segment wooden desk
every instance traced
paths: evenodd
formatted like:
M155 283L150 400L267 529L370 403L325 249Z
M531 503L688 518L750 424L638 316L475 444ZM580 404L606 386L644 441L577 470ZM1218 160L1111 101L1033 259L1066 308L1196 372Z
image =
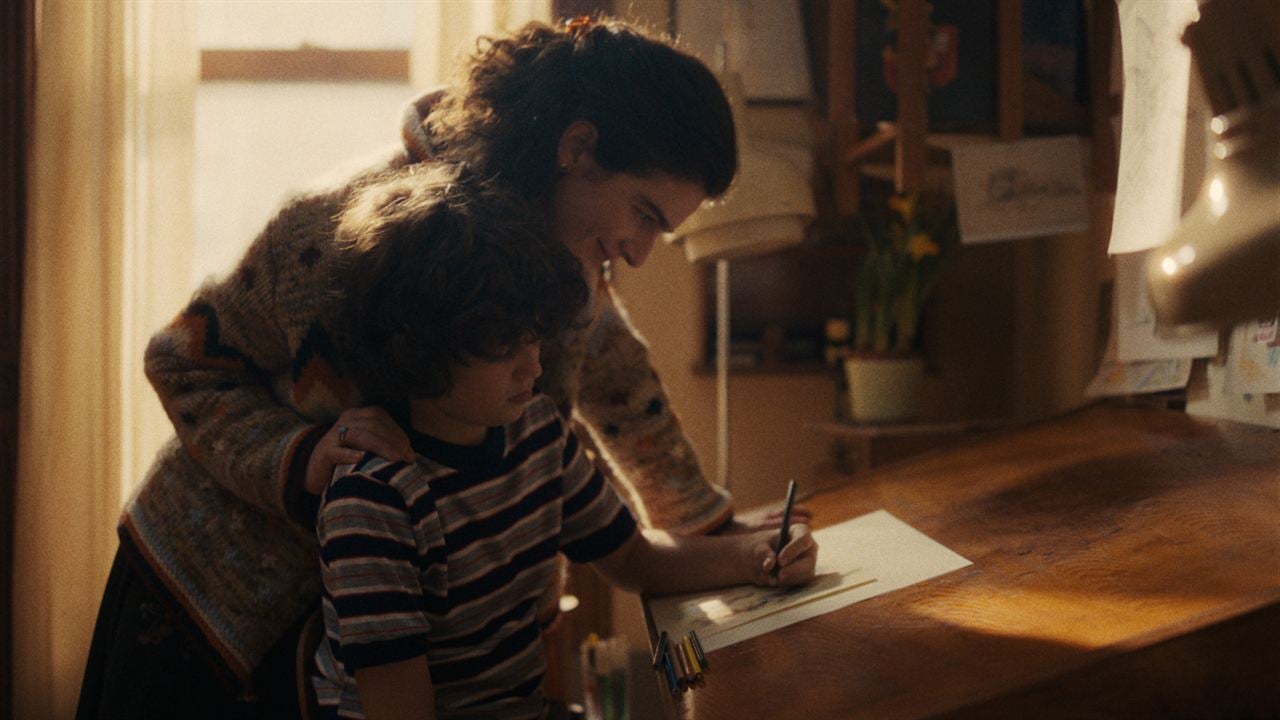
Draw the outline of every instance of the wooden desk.
M877 470L856 483L807 500L818 528L882 507L975 563L970 567L711 653L707 686L667 702L668 717L708 719L991 717L1273 717L1280 713L1280 433L1250 426L1204 421L1173 411L1097 406L1055 420L986 436L977 442Z

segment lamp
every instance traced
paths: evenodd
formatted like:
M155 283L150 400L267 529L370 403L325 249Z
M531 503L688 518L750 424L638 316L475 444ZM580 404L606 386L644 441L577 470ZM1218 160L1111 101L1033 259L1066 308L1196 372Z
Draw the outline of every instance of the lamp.
M1215 116L1210 123L1213 153L1201 194L1173 234L1153 252L1146 271L1158 323L1175 334L1188 330L1229 327L1238 322L1271 316L1280 306L1280 7L1272 0L1207 0L1200 5L1200 19L1188 27L1183 37L1197 64Z
M689 262L715 261L716 265L717 448L718 478L722 486L728 488L729 438L728 362L729 328L729 259L771 252L802 241L808 223L816 213L808 180L796 166L783 158L753 146L746 131L744 95L740 76L726 72L722 78L734 117L739 159L739 172L734 184L725 196L698 209L667 237L667 242L682 246Z

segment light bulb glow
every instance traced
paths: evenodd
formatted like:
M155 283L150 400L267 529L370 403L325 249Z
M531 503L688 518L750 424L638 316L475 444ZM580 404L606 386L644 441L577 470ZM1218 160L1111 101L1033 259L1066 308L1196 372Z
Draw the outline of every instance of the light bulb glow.
M1210 182L1208 189L1208 194L1211 210L1215 216L1222 216L1228 208L1228 200L1224 183L1220 177L1215 177Z

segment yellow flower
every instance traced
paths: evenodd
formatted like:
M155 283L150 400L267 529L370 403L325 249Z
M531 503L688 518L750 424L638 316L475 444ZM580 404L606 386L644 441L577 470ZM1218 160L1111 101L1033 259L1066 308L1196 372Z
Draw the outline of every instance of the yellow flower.
M940 254L940 247L934 242L930 238L927 233L919 233L912 236L909 240L906 249L913 259L917 261L926 256L936 256Z
M895 212L907 223L911 222L914 212L916 199L914 194L910 195L895 195L890 197L888 201L889 208Z

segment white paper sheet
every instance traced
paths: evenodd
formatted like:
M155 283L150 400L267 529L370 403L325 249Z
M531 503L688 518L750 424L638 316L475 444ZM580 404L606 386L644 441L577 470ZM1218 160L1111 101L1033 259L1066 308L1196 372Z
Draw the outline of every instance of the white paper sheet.
M1109 253L1124 253L1150 249L1163 242L1179 222L1182 200L1183 155L1187 124L1190 53L1180 39L1187 25L1198 17L1197 0L1118 0L1118 13L1122 47L1124 84L1121 137L1115 209Z
M1280 324L1280 317L1265 321L1256 321L1242 324L1234 328L1231 335L1225 370L1224 385L1225 392L1236 394L1257 394L1280 393L1280 334L1277 329Z
M958 146L952 149L954 183L961 239L965 243L981 243L1087 231L1089 218L1080 139L1073 135L1023 140L1014 142Z
M1112 336L1117 340L1115 360L1124 363L1143 361L1211 357L1218 353L1218 334L1211 331L1190 336L1170 339L1157 336L1154 310L1150 300L1144 271L1147 252L1135 252L1115 256L1116 268L1114 299L1115 310Z
M1094 398L1159 392L1187 387L1193 363L1188 359L1147 361L1123 363L1112 360L1103 362L1094 378L1084 391L1085 397Z
M968 566L971 562L924 535L883 509L813 533L819 545L816 581L802 588L785 589L739 586L709 592L653 598L647 602L656 628L678 638L695 629L704 648L708 652L871 598Z

